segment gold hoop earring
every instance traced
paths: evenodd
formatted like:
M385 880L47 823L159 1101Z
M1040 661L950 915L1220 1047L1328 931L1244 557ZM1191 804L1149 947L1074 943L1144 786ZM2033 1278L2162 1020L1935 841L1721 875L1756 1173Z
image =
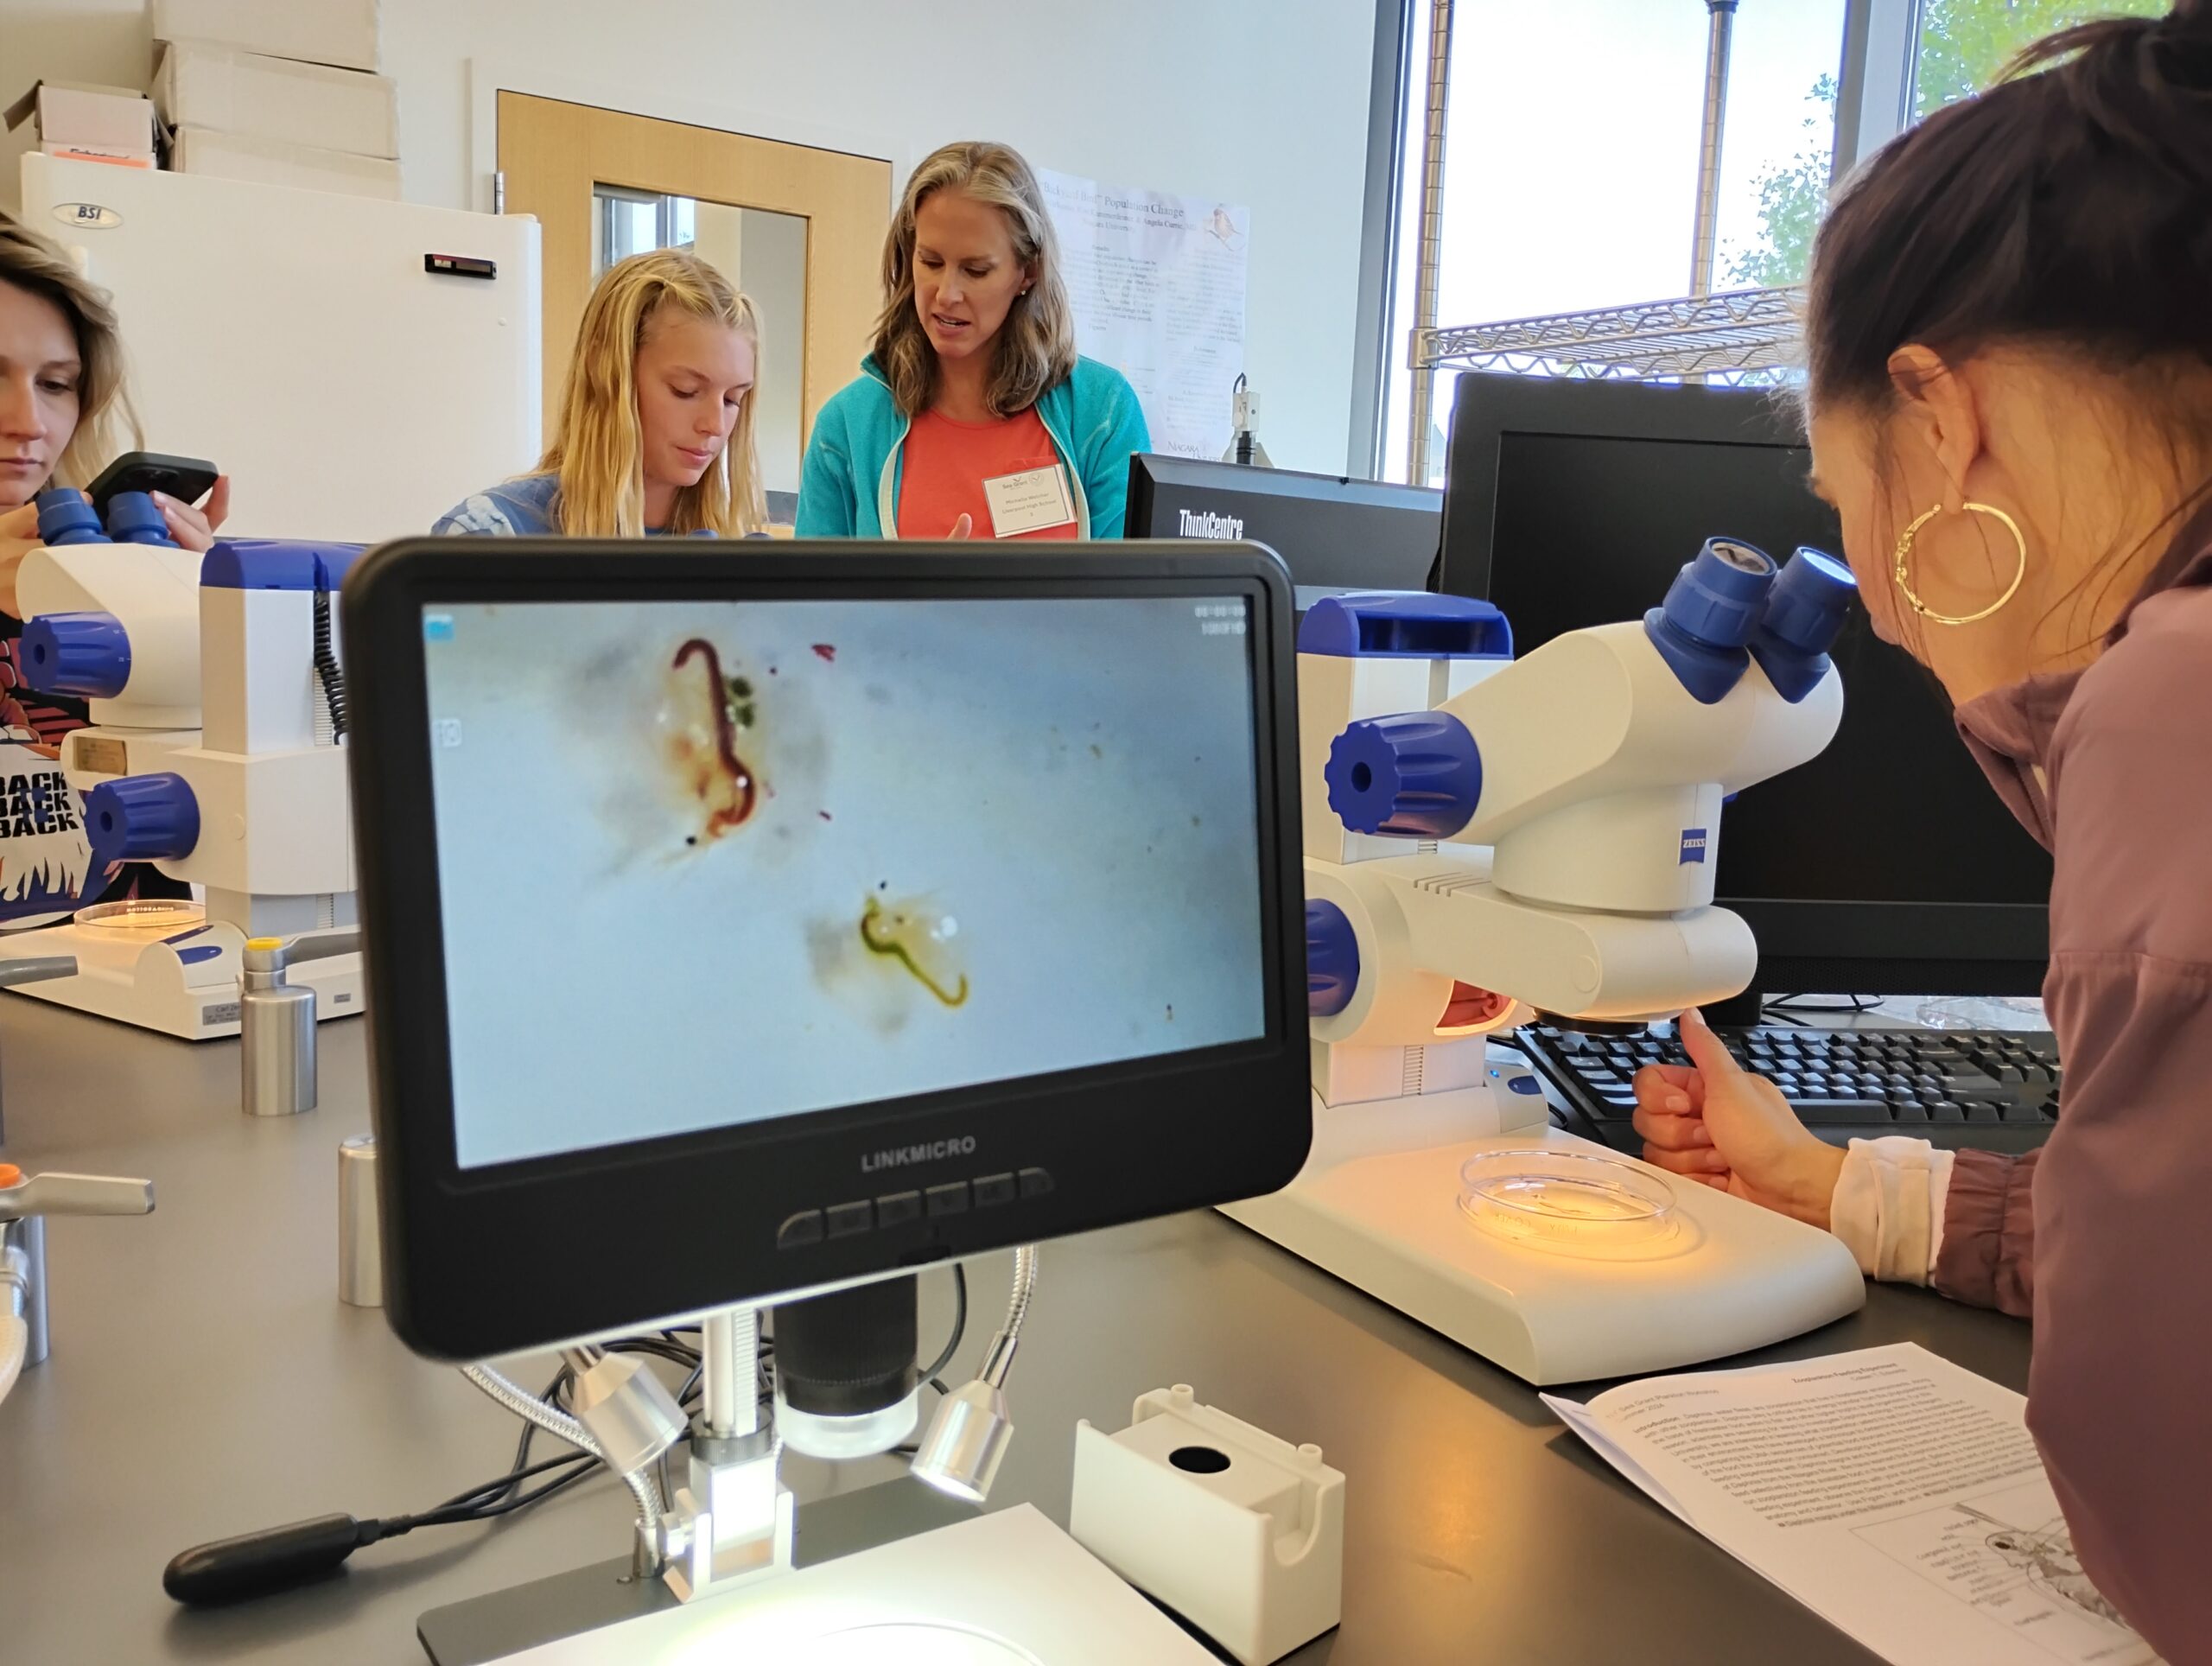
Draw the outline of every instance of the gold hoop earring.
M1893 582L1916 614L1935 624L1959 626L1985 620L2003 608L2018 591L2024 578L2028 556L2024 537L2014 518L1999 507L1971 500L1961 505L1961 512L1986 515L2002 524L2015 543L2018 562L2009 586L1995 601L1977 612L1961 616L1935 613L1915 592L1908 577L1908 565L1922 528L1944 511L1940 502L1922 513L1910 523L1898 539L1894 554Z

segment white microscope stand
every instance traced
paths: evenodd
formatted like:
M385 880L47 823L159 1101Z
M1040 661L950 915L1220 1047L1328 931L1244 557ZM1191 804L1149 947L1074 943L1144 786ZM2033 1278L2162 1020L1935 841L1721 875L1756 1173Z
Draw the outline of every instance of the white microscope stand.
M1222 1207L1226 1215L1535 1385L1631 1377L1718 1358L1800 1334L1855 1312L1865 1303L1865 1281L1850 1252L1833 1236L1697 1183L1662 1175L1673 1192L1678 1223L1674 1237L1630 1258L1599 1258L1516 1243L1477 1226L1459 1208L1461 1165L1482 1151L1541 1148L1630 1160L1550 1127L1544 1098L1512 1085L1534 1078L1493 1053L1483 1083L1434 1094L1332 1106L1314 1094L1314 1146L1302 1173L1281 1192Z
M213 920L165 938L146 933L66 924L10 936L9 951L18 955L73 955L79 966L78 976L17 987L20 994L190 1040L235 1035L239 1030L244 933L228 921ZM361 956L354 953L302 963L287 981L316 991L318 1020L350 1015L365 1008Z

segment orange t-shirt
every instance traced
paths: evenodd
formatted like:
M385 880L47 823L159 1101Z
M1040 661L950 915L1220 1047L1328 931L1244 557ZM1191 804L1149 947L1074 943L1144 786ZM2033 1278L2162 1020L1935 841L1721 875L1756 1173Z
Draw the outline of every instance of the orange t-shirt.
M1059 467L1059 458L1041 418L1033 407L1012 417L982 423L958 422L930 410L915 416L903 445L897 515L898 536L906 538L944 538L962 513L970 516L972 537L988 540L995 535L983 482L988 480L1042 467ZM1064 525L1012 535L1032 539L1073 539L1078 533L1073 519Z

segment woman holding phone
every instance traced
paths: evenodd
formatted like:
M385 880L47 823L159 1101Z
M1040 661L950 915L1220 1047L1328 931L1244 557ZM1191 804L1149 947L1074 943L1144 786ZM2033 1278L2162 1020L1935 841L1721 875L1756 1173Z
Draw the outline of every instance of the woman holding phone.
M50 760L65 736L90 721L83 700L31 691L20 675L16 657L21 632L15 581L24 556L41 544L35 498L55 486L83 489L137 432L124 384L120 332L109 295L85 279L56 244L0 216L0 734ZM229 481L219 475L201 508L160 493L154 495L172 539L186 550L207 550L227 510ZM127 895L182 897L190 888L143 864L127 864L86 879L82 897L50 899L64 904Z

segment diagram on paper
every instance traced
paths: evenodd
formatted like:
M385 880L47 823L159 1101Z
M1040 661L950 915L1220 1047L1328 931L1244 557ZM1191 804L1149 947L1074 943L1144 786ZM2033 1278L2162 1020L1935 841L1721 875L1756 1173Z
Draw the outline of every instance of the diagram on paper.
M2156 1657L2082 1571L2068 1529L2047 1481L2040 1478L1984 1495L1853 1529L1856 1536L2044 1654L2074 1666L2155 1666Z

